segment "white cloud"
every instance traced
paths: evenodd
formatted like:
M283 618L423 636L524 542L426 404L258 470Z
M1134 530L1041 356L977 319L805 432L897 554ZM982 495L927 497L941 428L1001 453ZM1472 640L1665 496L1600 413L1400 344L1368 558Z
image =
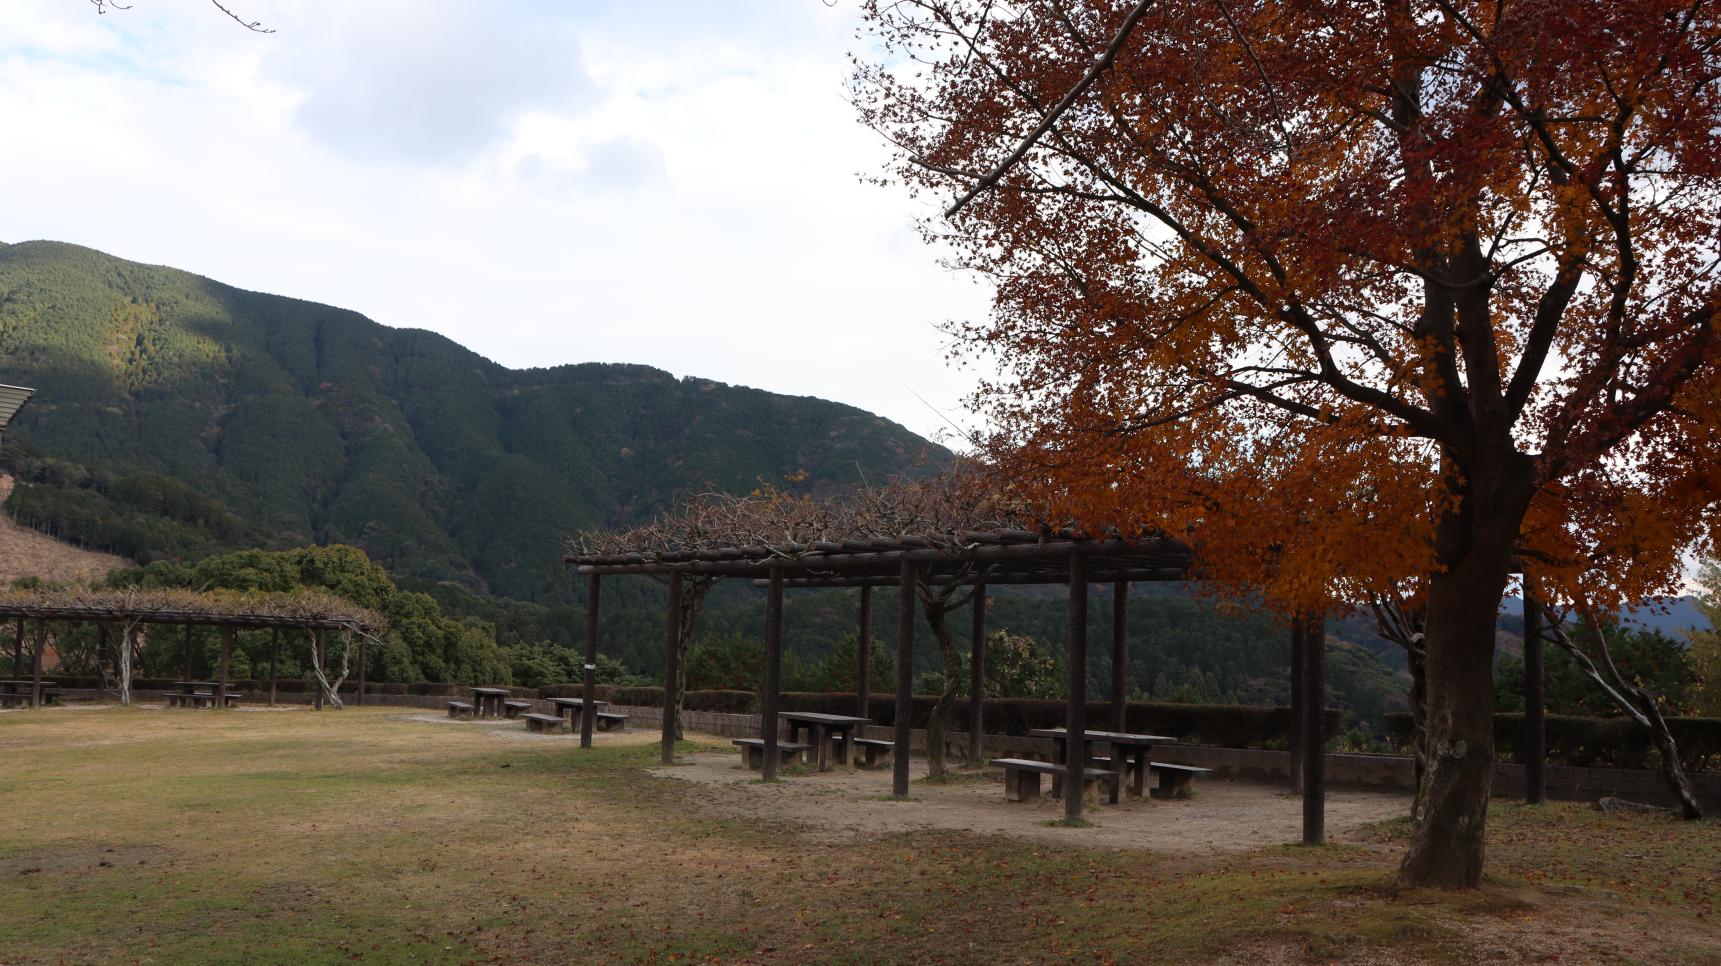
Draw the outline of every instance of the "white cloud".
M954 410L972 377L945 364L940 322L985 311L984 291L943 272L909 229L913 211L901 196L857 183L885 154L842 98L854 5L832 9L815 0L751 0L747 4L589 2L404 4L391 0L258 0L240 13L278 27L269 37L248 34L199 5L140 0L132 10L100 17L64 0L16 0L0 50L0 112L12 136L0 159L0 239L57 238L195 271L242 286L343 305L388 324L431 328L509 366L621 360L782 392L829 397L879 412L929 434L945 425L920 399Z

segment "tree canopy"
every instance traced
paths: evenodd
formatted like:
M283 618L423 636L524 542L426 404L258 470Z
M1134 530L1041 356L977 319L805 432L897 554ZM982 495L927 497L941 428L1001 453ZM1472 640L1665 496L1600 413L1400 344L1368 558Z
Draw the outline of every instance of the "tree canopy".
M898 149L891 176L918 193L954 200L923 231L997 286L991 317L956 323L957 349L1001 364L975 400L992 428L982 444L1019 491L1090 528L1147 525L1194 539L1205 575L1291 611L1318 611L1414 583L1426 592L1427 689L1432 748L1403 875L1409 883L1472 887L1480 880L1492 756L1493 612L1516 561L1531 564L1538 594L1604 608L1677 588L1683 551L1712 546L1721 527L1721 416L1715 251L1721 238L1721 12L1693 0L1259 0L868 0L865 19L880 54L858 64L852 89L862 117Z

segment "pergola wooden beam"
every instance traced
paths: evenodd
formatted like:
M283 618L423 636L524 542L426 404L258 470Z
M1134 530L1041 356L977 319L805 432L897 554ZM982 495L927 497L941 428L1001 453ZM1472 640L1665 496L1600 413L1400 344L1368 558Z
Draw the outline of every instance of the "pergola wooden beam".
M1003 571L987 568L976 573L960 574L931 574L926 581L933 586L1013 585L1028 585L1063 584L1068 578L1063 568L1028 571ZM1146 568L1109 568L1097 566L1090 569L1090 583L1145 582L1179 582L1191 579L1188 570L1182 567ZM784 579L785 586L791 589L830 588L867 588L895 586L899 579L893 575L864 574L850 575L824 574L819 575ZM754 586L765 587L768 578L754 578Z

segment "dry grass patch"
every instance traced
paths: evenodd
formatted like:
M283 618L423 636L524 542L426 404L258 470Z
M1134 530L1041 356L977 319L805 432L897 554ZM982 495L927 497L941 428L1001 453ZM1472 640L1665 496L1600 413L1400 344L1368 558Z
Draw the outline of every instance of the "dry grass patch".
M1195 960L1409 962L1520 959L1714 961L1719 827L1595 815L1579 807L1497 808L1490 886L1468 895L1396 891L1387 885L1404 833L1399 824L1370 827L1354 844L1311 850L1284 846L1209 856L1069 847L946 828L904 831L731 813L716 786L652 775L657 751L651 734L598 735L598 748L581 753L573 740L501 740L514 723L440 726L391 709L264 714L114 710L0 714L0 788L14 817L0 846L0 938L8 961L534 961L959 962ZM969 785L918 787L928 799ZM797 788L759 790L798 803ZM783 784L811 787L827 776L806 776ZM1041 830L1068 838L1101 830Z

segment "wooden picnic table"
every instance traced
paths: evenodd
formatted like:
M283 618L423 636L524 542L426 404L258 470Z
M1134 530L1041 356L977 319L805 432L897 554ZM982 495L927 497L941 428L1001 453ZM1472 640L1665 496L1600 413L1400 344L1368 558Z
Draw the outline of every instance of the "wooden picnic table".
M585 699L578 697L554 697L547 700L557 708L557 714L566 717L572 730L578 730L580 723L580 717L585 707ZM607 706L609 702L601 700L594 700L593 705L594 712Z
M471 688L474 696L474 702L476 709L476 717L503 717L504 712L503 704L511 694L511 689L491 686L475 686Z
M1103 731L1085 731L1086 742L1109 744L1111 752L1110 766L1117 775L1118 787L1123 789L1130 767L1134 769L1133 779L1129 783L1130 790L1138 797L1144 793L1146 775L1149 769L1149 757L1152 746L1178 743L1174 737ZM1029 732L1030 736L1050 738L1054 743L1054 763L1061 764L1068 762L1068 737L1066 727L1048 729L1034 729ZM1061 782L1055 775L1053 785L1053 797L1061 795Z
M35 684L34 680L0 680L0 707L12 707L23 704L31 699ZM45 705L54 704L59 694L59 685L49 682L42 682L42 700Z
M789 723L791 743L799 742L802 730L810 734L809 750L815 749L819 771L828 771L831 766L831 745L840 740L839 750L835 756L837 763L848 764L854 732L859 726L872 723L871 718L810 712L779 712L778 718Z

